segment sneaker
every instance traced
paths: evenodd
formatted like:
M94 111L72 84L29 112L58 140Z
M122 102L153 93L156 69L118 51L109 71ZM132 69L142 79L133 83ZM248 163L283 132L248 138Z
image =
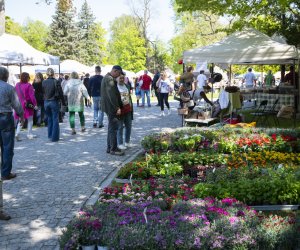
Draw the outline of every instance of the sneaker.
M112 155L123 156L125 153L124 152L120 150L115 150L117 151L110 151L111 156Z
M97 123L94 123L93 126L93 128L97 128Z
M14 173L10 173L8 176L4 177L1 178L2 181L6 180L10 180L14 178L16 178L17 175Z
M148 107L151 107L151 105L148 105Z
M137 107L144 108L144 105L140 105Z
M161 111L160 116L165 116L165 115L164 111Z
M99 125L98 128L103 128L104 127L103 123L102 125Z
M168 113L166 114L170 115L171 114L171 110L169 109L168 108Z
M31 140L32 139L36 138L36 135L30 134L29 135L28 133L27 138Z
M10 220L11 218L12 217L8 215L3 212L0 211L0 220Z
M119 149L124 150L126 149L126 146L125 146L122 144L118 146Z
M85 132L86 130L86 128L81 128L81 132Z
M76 131L72 131L71 134L71 135L75 135L76 133Z
M130 148L134 146L130 143L125 143L125 147Z

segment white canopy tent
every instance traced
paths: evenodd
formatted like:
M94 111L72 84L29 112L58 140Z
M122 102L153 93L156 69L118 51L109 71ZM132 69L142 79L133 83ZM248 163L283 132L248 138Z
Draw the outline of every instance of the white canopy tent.
M4 34L0 36L0 64L7 65L35 65L39 64L46 65L55 64L59 64L59 57L54 56L37 50L31 46L25 41L21 37L9 34L4 33Z
M233 33L219 42L203 47L188 50L183 52L183 63L195 63L199 61L207 61L208 63L241 64L280 64L295 63L295 61L299 59L299 52L295 46L285 44L275 41L266 35L252 28L247 28L245 30Z
M63 73L70 73L74 71L80 74L85 73L89 73L91 69L90 67L83 64L75 60L69 60L69 59L61 62L60 67L60 72Z

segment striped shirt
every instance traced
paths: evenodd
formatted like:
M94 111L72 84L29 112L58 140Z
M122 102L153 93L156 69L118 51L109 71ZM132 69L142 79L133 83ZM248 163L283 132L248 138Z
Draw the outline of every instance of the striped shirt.
M17 95L14 87L5 82L1 80L0 81L0 113L14 112L12 111L15 110L16 114L21 117L22 117L24 112Z

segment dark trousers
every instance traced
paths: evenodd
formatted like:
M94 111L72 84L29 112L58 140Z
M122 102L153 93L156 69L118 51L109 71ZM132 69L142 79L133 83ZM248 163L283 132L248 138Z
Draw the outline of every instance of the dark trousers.
M159 89L155 89L155 95L158 101L158 105L161 106L160 99L160 92L156 91Z
M168 98L169 94L167 93L160 93L160 103L161 111L164 111L164 102L169 110L170 109L169 102L168 103Z
M14 152L14 140L15 134L14 119L12 113L0 113L0 134L1 156L1 175L2 177L6 177L10 175L12 168L12 163Z
M114 114L107 114L108 120L108 126L107 143L107 149L111 151L116 151L117 149L117 134L119 121L118 117Z

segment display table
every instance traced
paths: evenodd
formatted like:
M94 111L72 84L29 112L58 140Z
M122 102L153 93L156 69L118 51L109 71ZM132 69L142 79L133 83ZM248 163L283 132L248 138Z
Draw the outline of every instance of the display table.
M279 91L274 91L274 89L269 88L271 89L247 89L241 90L241 95L243 96L244 102L250 101L254 102L255 101L258 105L261 101L265 100L269 100L268 101L267 109L270 109L273 105L276 100L279 99L278 103L275 110L279 110L282 105L292 106L295 107L296 99L297 95L298 97L297 90L291 90L291 88L288 94L287 92L283 93L282 93L279 88Z
M209 126L214 124L219 121L218 120L217 118L208 118L204 119L184 119L184 126L188 126L186 125L190 123L197 125L195 126Z

